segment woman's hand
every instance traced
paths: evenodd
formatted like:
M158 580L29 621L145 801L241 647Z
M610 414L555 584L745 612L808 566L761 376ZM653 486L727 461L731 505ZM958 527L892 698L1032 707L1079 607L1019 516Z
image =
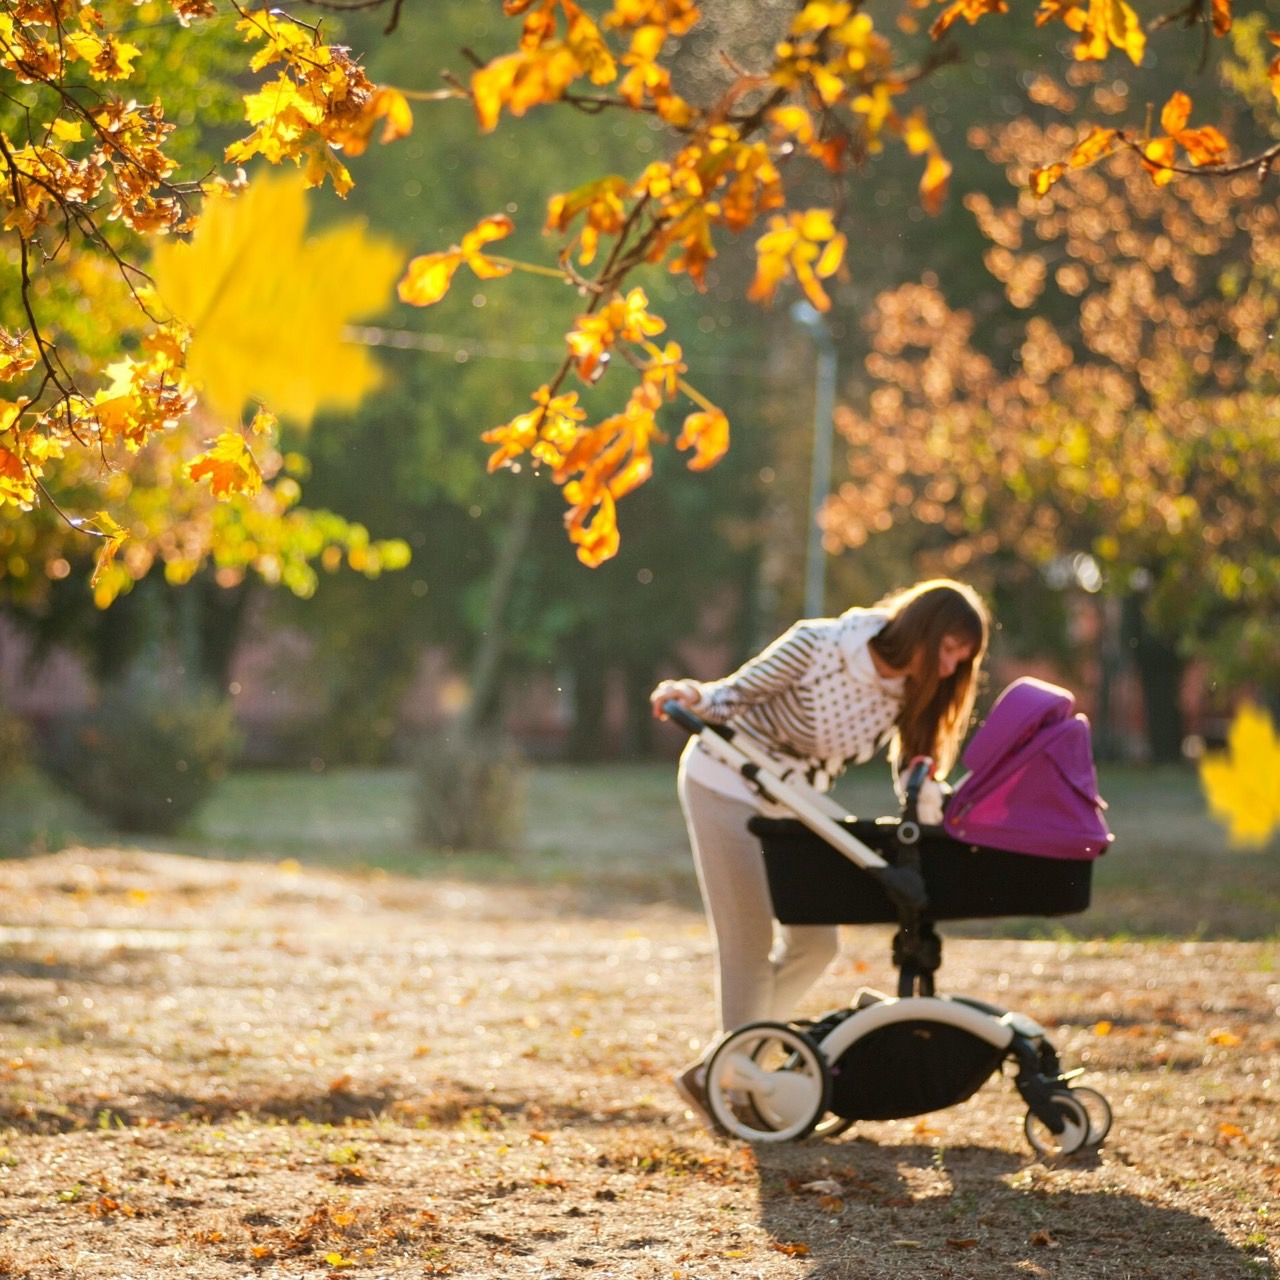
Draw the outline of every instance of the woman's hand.
M651 708L654 717L662 721L668 718L663 708L663 704L669 701L675 701L687 709L692 710L701 702L701 693L697 682L690 680L664 680L654 690L650 696Z

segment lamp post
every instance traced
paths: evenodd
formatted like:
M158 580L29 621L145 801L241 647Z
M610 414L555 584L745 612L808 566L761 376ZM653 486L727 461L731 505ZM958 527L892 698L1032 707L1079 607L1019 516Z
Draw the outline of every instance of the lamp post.
M791 320L807 331L814 343L817 354L813 446L805 575L805 617L820 617L825 612L825 555L818 513L829 492L837 359L836 346L822 313L806 301L798 301L790 309Z

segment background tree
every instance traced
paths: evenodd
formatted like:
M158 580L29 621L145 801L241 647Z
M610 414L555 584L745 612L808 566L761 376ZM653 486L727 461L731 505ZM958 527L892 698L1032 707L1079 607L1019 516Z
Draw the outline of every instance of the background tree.
M722 238L763 225L750 297L766 302L791 280L819 307L845 256L838 185L827 207L792 203L798 159L838 179L895 139L921 163L920 195L925 208L939 209L952 170L931 127L921 87L951 55L956 31L1000 13L1003 5L968 0L943 6L930 29L931 49L908 11L889 32L849 0L752 6L756 24L722 54L710 76L698 45L707 35L723 44L735 25L706 23L691 0L627 0L590 12L571 0L508 0L521 31L515 51L476 56L475 72L444 91L471 99L484 132L551 102L653 117L674 140L674 152L622 173L608 173L551 199L548 225L568 239L554 272L580 289L585 302L567 336L568 352L531 409L490 432L496 466L530 456L566 486L569 531L585 561L597 564L617 549L615 502L649 476L658 409L681 394L693 401L677 440L705 466L725 449L728 422L722 410L683 379L683 352L629 281L646 264L658 264L703 285ZM127 32L95 12L5 0L2 72L20 86L4 154L8 229L16 240L21 302L31 339L6 329L6 381L34 380L5 404L5 497L21 507L49 494L48 469L69 452L109 457L117 442L134 449L183 420L201 383L212 405L227 409L207 380L215 359L189 360L189 315L152 322L133 250L138 239L192 229L200 196L220 183L178 178L161 100L137 110L113 90L145 88L143 31L162 52L169 42L155 22ZM235 32L253 46L252 71L265 77L244 100L251 132L224 151L228 162L296 160L313 186L328 180L344 195L353 183L342 156L360 154L379 123L385 137L403 136L412 122L405 94L373 85L347 50L279 11L247 12L235 7ZM81 389L96 373L92 359L78 374L74 344L53 342L31 276L86 253L109 265L140 302L139 352L117 365L109 386ZM437 301L463 265L489 279L520 266L493 248L514 230L509 213L498 209L446 251L422 255L401 284L406 301ZM1148 37L1134 10L1121 4L1043 6L1038 21L1072 31L1076 60L1102 60L1115 50L1140 64ZM1193 164L1218 164L1227 145L1212 128L1190 126L1191 101L1174 94L1161 117L1167 133L1145 143L1144 160L1162 182L1182 154ZM262 471L251 443L232 428L187 466L190 479L212 478L227 497L259 491ZM566 380L597 381L611 356L631 359L638 375L622 407L605 406L592 426ZM1135 141L1120 128L1074 147L1068 163L1081 165ZM1223 34L1232 26L1230 0L1184 10L1186 24ZM180 24L218 22L214 0L175 0L171 12ZM109 555L126 533L109 514L94 519ZM207 318L197 315L196 345L211 343ZM1050 185L1061 165L1038 168L1036 184ZM396 26L401 5L381 7Z
M204 348L203 373L187 367L193 315L174 316L146 276L148 245L196 230L205 195L239 190L244 175L214 171L204 126L215 130L244 107L244 86L230 87L251 46L254 72L275 75L268 91L247 101L252 133L227 152L232 164L259 155L306 164L311 181L350 185L334 145L354 152L393 104L375 91L350 59L283 17L218 8L205 0L106 6L104 13L59 1L21 5L6 0L0 10L0 196L7 252L0 260L0 500L7 516L0 537L0 573L16 592L38 596L48 578L59 580L96 540L96 592L104 604L159 562L181 582L216 552L224 577L252 571L306 590L312 573L304 566L328 550L367 549L367 535L335 518L305 514L268 414L255 415L253 435L240 436L240 403L228 408L208 356L217 345L219 328L203 315L194 353ZM239 286L264 264L247 260L222 278ZM128 540L127 561L116 563L116 551Z
M460 397L461 421L490 423L491 466L549 471L568 500L567 525L584 561L597 565L618 552L617 503L649 479L664 435L703 467L723 453L733 404L701 378L677 299L743 279L749 298L763 303L796 289L822 307L845 273L850 226L847 179L888 152L905 158L922 211L940 211L953 168L942 143L953 111L989 85L944 78L967 53L981 70L998 4L940 5L928 32L910 5L888 27L857 3L715 3L703 13L687 0L627 0L584 7L569 0L509 0L503 22L490 10L482 22L437 9L429 35L467 38L471 70L423 87L417 52L377 87L331 33L278 11L254 13L193 0L143 15L174 17L228 49L243 37L252 53L247 134L224 150L227 163L298 161L309 183L351 190L347 158L362 153L374 131L404 135L411 98L440 98L429 111L474 110L483 136L453 156L468 171L475 208L417 229L423 252L401 283L405 301L457 308L444 316L490 317L509 341L517 315L545 316L547 294L521 291L538 277L568 312L542 324L547 344L558 351L534 400L476 361L471 403ZM238 187L238 176L179 175L166 118L157 108L132 112L117 89L183 94L187 64L165 61L179 27L152 20L133 38L110 5L100 29L86 10L3 2L5 51L0 70L17 84L3 153L21 313L5 332L4 468L15 519L10 566L28 584L33 564L67 575L73 558L38 532L41 517L68 536L48 498L55 488L74 497L64 508L106 544L97 579L103 601L160 562L179 581L213 556L216 580L235 583L250 569L313 590L312 562L350 561L375 572L402 552L374 547L364 528L300 515L298 442L257 412L249 425L191 418L199 383L215 416L239 415L208 383L209 361L195 358L219 327L169 323L138 272L149 237L191 233L205 193ZM1026 176L1046 191L1066 168L1139 147L1149 178L1158 183L1188 163L1223 169L1219 135L1201 124L1173 81L1143 98L1159 107L1160 129L1064 134ZM1131 8L1123 4L1043 6L1039 19L1081 64L1112 55L1142 62L1148 35ZM81 335L42 283L62 272L111 280L121 319ZM536 153L551 197L511 199L491 156L532 157L531 139L544 132L600 164L593 174ZM1167 67L1231 25L1229 4L1184 9L1187 31L1163 24ZM448 183L426 166L399 194L410 201ZM575 107L573 128L554 134L543 106ZM520 481L513 487L512 530L534 506ZM398 3L370 9L392 26L408 19ZM477 292L443 298L448 285L478 276ZM753 254L748 271L730 264L735 240ZM536 245L545 225L557 246L549 258ZM107 379L102 373L121 343L130 350ZM849 288L875 276L855 260ZM1272 71L1263 58L1246 97ZM619 156L600 140L633 139ZM242 331L226 328L226 343L245 347ZM201 482L228 496L212 507ZM127 531L135 548L111 562ZM193 496L170 502L185 480Z
M1176 758L1182 738L1177 723L1162 723L1157 710L1177 707L1177 679L1185 657L1207 657L1217 678L1275 688L1280 672L1273 637L1280 607L1280 535L1274 519L1280 458L1274 320L1278 220L1273 207L1257 200L1256 178L1184 181L1173 193L1154 188L1139 156L1120 156L1109 174L1087 169L1067 176L1041 199L1027 192L1012 206L974 195L968 202L990 244L985 260L1013 307L1034 312L1000 354L977 350L973 313L952 310L935 284L908 286L878 300L868 412L843 412L852 475L826 513L831 535L852 546L905 520L916 523L918 550L949 570L981 564L996 577L1016 578L1084 553L1100 566L1111 589L1129 596L1126 642L1141 653L1154 756ZM978 136L1025 192L1026 168L1067 140L1052 112L1076 107L1073 95L1043 79L1033 86L1046 120L1021 119ZM1095 110L1113 105L1109 83L1094 90Z

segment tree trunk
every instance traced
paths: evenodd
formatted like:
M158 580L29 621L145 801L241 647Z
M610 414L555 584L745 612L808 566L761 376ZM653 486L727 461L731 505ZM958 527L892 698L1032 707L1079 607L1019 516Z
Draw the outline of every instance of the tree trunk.
M1173 645L1153 633L1145 620L1140 597L1130 597L1126 602L1125 630L1128 649L1137 667L1144 703L1147 752L1151 763L1174 763L1181 760L1185 735L1180 698L1185 664Z
M587 762L601 760L609 753L606 721L607 705L607 674L602 654L590 641L584 640L574 645L572 662L573 678L573 715L568 746L569 757L575 761Z
M485 614L485 621L470 670L471 696L459 726L464 736L471 735L491 723L498 710L501 663L506 641L506 613L517 566L527 544L532 525L536 496L532 483L525 483L518 486L492 576Z

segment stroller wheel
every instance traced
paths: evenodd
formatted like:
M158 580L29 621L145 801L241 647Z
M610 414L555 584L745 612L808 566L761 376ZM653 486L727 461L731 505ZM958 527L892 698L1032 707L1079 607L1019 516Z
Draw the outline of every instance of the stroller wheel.
M806 1035L783 1023L759 1022L746 1025L727 1035L714 1050L707 1064L706 1090L708 1107L716 1123L730 1135L754 1142L787 1142L809 1135L826 1111L830 1098L830 1080L826 1065L815 1045Z
M1085 1086L1070 1089L1070 1096L1084 1107L1089 1119L1089 1131L1085 1146L1100 1146L1109 1133L1112 1123L1112 1110L1106 1098L1095 1089Z
M822 1139L836 1137L842 1134L854 1124L856 1120L833 1113L828 1113L814 1127L808 1136ZM743 1097L742 1104L750 1109L750 1122L757 1127L759 1132L772 1131L777 1127L764 1116L759 1113L750 1097ZM752 1053L752 1060L758 1062L761 1057L776 1051L776 1045L771 1040L761 1040ZM786 1064L787 1069L800 1066L798 1062ZM806 1037L813 1040L806 1027Z
M1062 1089L1050 1094L1050 1103L1063 1123L1062 1133L1056 1134L1032 1111L1028 1112L1024 1124L1024 1131L1031 1146L1040 1155L1053 1157L1072 1154L1089 1144L1091 1128L1090 1116L1082 1102L1076 1099L1074 1090Z
M815 1126L811 1136L818 1138L834 1138L844 1133L857 1122L853 1118L845 1117L831 1112Z

